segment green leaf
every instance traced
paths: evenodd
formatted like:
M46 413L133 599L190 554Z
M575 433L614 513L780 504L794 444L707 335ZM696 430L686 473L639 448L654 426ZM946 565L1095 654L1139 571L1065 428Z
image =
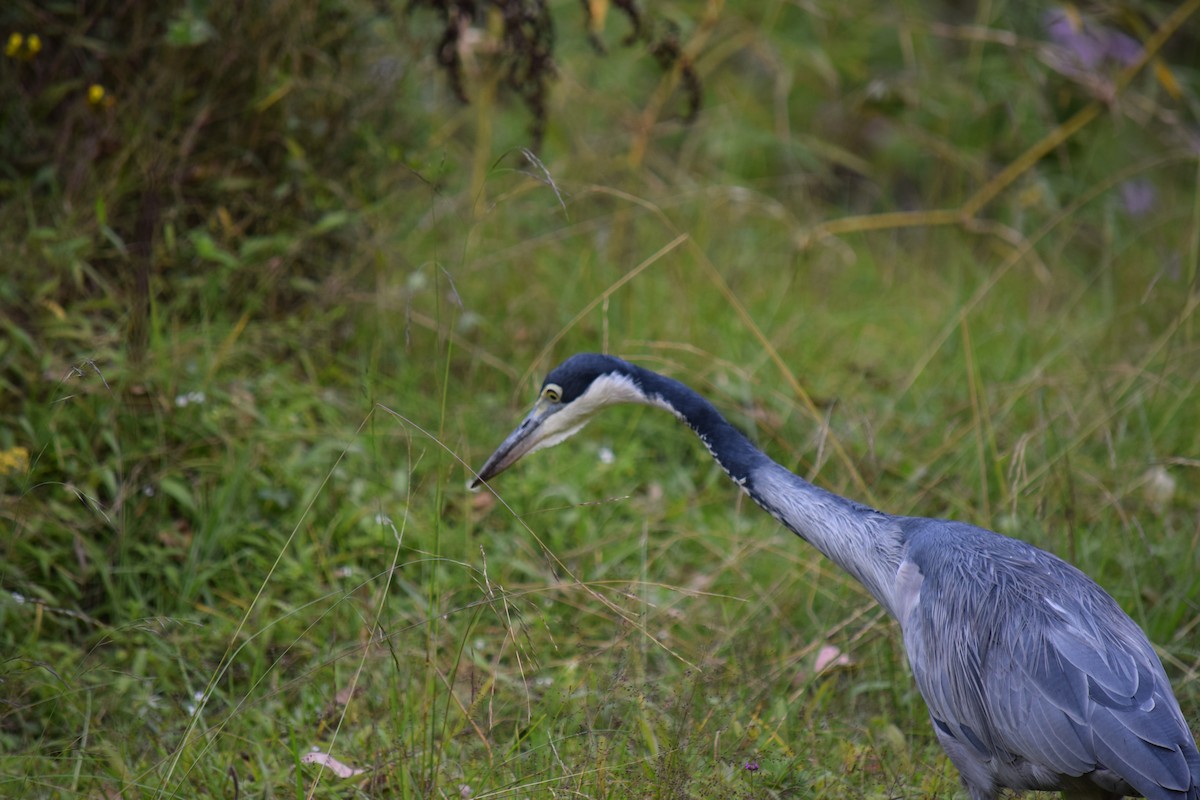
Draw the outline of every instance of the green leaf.
M174 500L185 510L191 513L195 513L197 508L191 489L184 482L168 477L163 477L159 483L159 488L162 493Z
M322 235L338 228L342 227L351 222L353 216L350 212L343 210L338 210L327 213L321 217L313 227L311 232L315 235Z
M165 39L167 44L174 47L192 47L203 44L217 37L217 30L205 19L195 16L191 9L187 9L169 23Z
M207 232L197 231L190 236L197 256L203 260L217 263L230 268L236 268L239 264L238 259L215 242Z

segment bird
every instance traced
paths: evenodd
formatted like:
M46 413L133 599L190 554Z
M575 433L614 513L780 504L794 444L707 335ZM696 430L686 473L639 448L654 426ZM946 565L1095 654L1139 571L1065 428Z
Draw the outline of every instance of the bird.
M1155 800L1200 800L1200 754L1161 662L1144 632L1094 580L1062 559L1028 543L961 521L892 515L818 487L772 460L721 414L712 403L680 381L608 354L578 353L548 372L532 409L475 474L473 489L491 481L527 454L561 443L578 432L600 409L624 402L666 409L692 430L731 479L764 510L856 579L898 624L911 672L927 706L935 736L958 771L970 800L995 800L1004 789L1057 791L1074 800L1141 796Z

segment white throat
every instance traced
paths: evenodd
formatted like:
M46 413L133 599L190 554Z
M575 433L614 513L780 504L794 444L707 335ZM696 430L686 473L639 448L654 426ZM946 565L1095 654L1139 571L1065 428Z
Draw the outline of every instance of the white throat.
M541 437L531 452L556 445L575 434L602 408L621 403L637 403L657 406L675 411L658 396L651 397L644 394L629 376L614 373L598 376L580 396L556 413L548 417L542 425Z

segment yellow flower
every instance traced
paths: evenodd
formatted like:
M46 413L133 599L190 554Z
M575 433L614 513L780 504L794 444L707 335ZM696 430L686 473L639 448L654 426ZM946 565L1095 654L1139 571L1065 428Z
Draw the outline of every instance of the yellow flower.
M41 38L36 34L24 35L18 32L14 32L8 37L5 48L5 55L10 58L30 61L39 53L42 48Z
M23 447L14 447L8 450L0 450L0 475L13 475L25 473L29 468L29 450Z
M107 91L103 85L97 83L89 86L86 93L87 103L94 109L102 110L105 109L111 109L116 103L116 98Z

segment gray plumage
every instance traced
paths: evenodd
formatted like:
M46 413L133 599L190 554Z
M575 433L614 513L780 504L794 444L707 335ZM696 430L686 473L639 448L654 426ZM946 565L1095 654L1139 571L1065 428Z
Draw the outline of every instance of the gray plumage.
M899 624L912 672L929 709L936 736L959 771L972 800L995 800L1002 788L1057 790L1072 798L1115 798L1132 794L1158 800L1200 800L1200 756L1161 663L1143 632L1097 583L1061 559L1024 542L961 522L888 515L814 486L763 455L701 396L680 383L611 356L580 354L569 359L548 375L535 408L480 469L476 482L489 480L529 452L558 443L577 432L598 409L618 402L639 402L668 409L694 430L716 460L759 505L857 579Z

